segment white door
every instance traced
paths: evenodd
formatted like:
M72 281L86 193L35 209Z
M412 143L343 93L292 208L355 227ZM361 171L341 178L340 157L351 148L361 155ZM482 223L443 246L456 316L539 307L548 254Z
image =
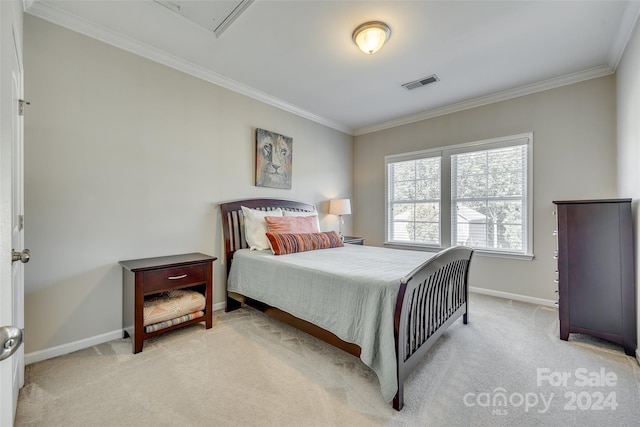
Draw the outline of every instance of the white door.
M0 173L0 359L0 401L0 426L13 426L19 388L24 384L24 348L20 346L24 324L24 264L28 259L28 251L24 251L23 208L24 210L23 183L23 122L21 114L21 99L23 94L22 69L22 5L20 1L0 1Z

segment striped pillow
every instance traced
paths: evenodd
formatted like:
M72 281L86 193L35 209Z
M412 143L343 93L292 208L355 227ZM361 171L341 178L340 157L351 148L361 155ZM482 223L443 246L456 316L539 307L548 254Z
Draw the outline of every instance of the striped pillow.
M295 234L283 233L265 233L270 243L272 250L275 255L281 255L313 250L340 247L345 246L336 231L329 232L313 233L299 233Z

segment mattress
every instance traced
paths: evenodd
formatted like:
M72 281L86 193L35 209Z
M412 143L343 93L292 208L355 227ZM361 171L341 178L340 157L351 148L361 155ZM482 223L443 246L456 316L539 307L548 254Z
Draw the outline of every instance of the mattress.
M391 402L397 391L396 363L393 319L400 279L434 255L429 253L355 245L346 245L342 247L275 256L269 251L239 250L235 252L228 279L227 289L273 306L330 331L344 341L357 344L362 349L360 359L377 374L384 399Z

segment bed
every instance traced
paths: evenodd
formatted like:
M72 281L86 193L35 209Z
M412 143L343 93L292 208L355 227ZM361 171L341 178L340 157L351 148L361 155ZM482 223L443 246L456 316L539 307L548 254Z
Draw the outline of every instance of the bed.
M467 247L451 247L435 254L348 244L330 248L275 256L270 250L256 251L247 248L243 208L267 212L285 211L293 215L310 215L316 212L314 204L278 199L248 199L220 203L225 244L227 272L227 311L235 310L245 303L358 357L377 374L384 400L392 401L395 410L401 410L404 404L404 381L433 344L453 322L462 317L465 324L468 320L468 272L473 250Z

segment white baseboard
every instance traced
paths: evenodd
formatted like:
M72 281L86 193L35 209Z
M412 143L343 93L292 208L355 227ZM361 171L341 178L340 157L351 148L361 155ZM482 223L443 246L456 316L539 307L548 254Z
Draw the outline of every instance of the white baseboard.
M26 354L25 355L25 364L27 365L63 355L114 340L121 339L123 336L123 330L118 330L61 345L54 347ZM224 301L213 305L213 310L216 311L225 308L226 304Z
M117 330L111 332L61 345L54 347L26 354L25 355L25 364L27 365L49 359L87 348L96 345L122 338L123 334L123 330Z
M90 347L114 340L119 339L123 337L123 330L117 330L111 332L46 349L26 354L25 355L25 364L27 365L60 356ZM556 307L554 301L497 291L480 288L470 287L469 290L476 293L535 304L551 307ZM221 302L213 305L214 312L225 308L227 302ZM636 357L640 364L640 353L636 353Z
M540 305L549 307L556 308L555 301L522 295L518 294L514 294L505 292L492 290L481 288L473 287L469 287L469 291L471 292L508 299Z

